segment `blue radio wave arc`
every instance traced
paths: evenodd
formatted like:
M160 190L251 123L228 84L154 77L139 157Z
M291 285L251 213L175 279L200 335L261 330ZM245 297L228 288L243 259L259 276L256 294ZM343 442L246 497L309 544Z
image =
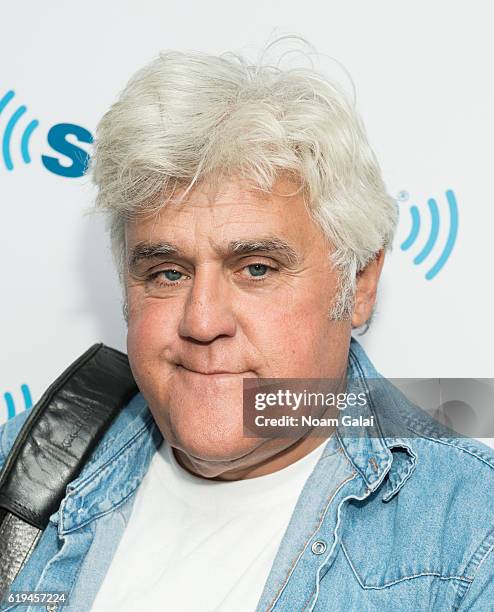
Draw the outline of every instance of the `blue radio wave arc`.
M447 241L442 253L438 260L430 270L426 273L425 278L431 281L442 268L449 257L455 244L458 231L458 208L456 198L452 190L447 190L446 193L450 216L450 226Z
M16 124L20 118L27 110L25 106L20 106L15 112L10 119L5 130L3 137L2 148L3 155L6 167L9 171L13 169L13 165L10 153L10 142L12 133L14 128Z
M7 418L10 419L14 417L16 413L15 407L15 403L12 396L11 392L5 392L4 397L7 408ZM21 387L21 391L23 395L25 410L30 409L33 405L30 391L28 385L22 383Z
M22 136L21 145L21 151L23 159L26 163L31 163L31 158L28 150L29 140L33 132L39 124L39 121L33 119L28 125L25 130Z
M412 227L409 235L406 239L401 245L401 250L407 250L415 241L419 233L420 227L420 217L418 209L416 206L411 206L410 211L412 218Z
M26 113L27 107L22 104L14 113L8 122L2 140L2 152L5 165L8 171L13 170L13 164L10 149L10 144L13 130L21 117ZM28 124L23 133L21 141L21 151L22 157L25 163L31 163L31 158L29 152L29 141L32 134L39 124L38 120L33 120ZM14 90L9 90L0 100L0 114L15 95Z
M439 232L439 211L435 199L431 198L428 201L428 205L431 217L431 227L429 237L421 252L414 258L414 264L418 265L423 262L430 253L437 240Z
M0 100L0 113L2 112L5 107L15 95L15 91L9 90Z
M446 194L449 210L450 222L448 236L444 249L437 261L425 275L426 280L432 280L443 267L450 255L454 246L456 240L458 229L458 208L455 196L453 190L447 190ZM439 232L440 224L439 209L434 198L428 199L428 206L431 217L431 227L429 236L425 245L413 261L417 265L421 264L430 254L437 240ZM412 226L409 234L405 240L401 243L401 250L408 250L415 242L420 231L421 225L420 213L417 206L410 206L410 212L412 219Z

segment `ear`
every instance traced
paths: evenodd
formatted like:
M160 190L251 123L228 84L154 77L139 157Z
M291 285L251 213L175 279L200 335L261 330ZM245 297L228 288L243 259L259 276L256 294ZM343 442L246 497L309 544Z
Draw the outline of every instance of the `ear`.
M357 275L356 284L356 288L352 318L352 327L358 327L364 325L370 317L376 298L378 282L384 262L384 249L381 249L376 255Z

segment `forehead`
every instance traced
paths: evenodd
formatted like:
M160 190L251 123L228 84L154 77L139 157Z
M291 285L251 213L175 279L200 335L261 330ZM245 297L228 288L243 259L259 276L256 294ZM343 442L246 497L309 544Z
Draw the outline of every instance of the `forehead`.
M323 234L313 220L307 208L302 191L297 182L287 179L278 179L269 193L253 187L242 181L233 179L223 182L216 187L206 184L201 184L186 194L177 192L174 197L169 199L159 212L139 217L127 222L125 228L127 249L138 243L149 241L169 240L185 249L207 244L213 248L220 248L237 240L255 239L268 235L274 239L287 240L300 247L314 239L315 234Z

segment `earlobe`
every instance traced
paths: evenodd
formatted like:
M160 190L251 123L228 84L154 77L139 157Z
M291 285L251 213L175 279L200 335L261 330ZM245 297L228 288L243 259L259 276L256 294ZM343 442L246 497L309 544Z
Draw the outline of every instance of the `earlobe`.
M377 292L377 288L381 272L384 262L384 249L381 249L376 255L357 275L353 314L352 315L352 327L356 328L364 325L371 315L373 307L375 303Z

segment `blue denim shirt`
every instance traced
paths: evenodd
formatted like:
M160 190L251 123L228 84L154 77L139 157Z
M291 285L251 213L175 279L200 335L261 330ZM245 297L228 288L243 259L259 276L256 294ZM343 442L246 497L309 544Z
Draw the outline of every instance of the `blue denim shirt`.
M401 436L387 435L346 437L339 432L330 438L319 461L302 490L266 582L257 611L390 611L467 610L494 611L494 451L474 440L437 436L433 427L414 415L413 407L394 387L383 397L375 397L366 410L379 416L379 422L400 423ZM135 494L162 439L142 395L138 393L116 419L78 478L67 487L66 495L11 589L15 591L68 592L68 603L60 608L72 612L89 611L131 514ZM379 377L359 343L352 339L348 371L350 385L366 385L366 380ZM4 424L0 432L0 460L2 464L24 420L24 414ZM185 592L182 610L188 610ZM14 605L3 609L21 609Z

